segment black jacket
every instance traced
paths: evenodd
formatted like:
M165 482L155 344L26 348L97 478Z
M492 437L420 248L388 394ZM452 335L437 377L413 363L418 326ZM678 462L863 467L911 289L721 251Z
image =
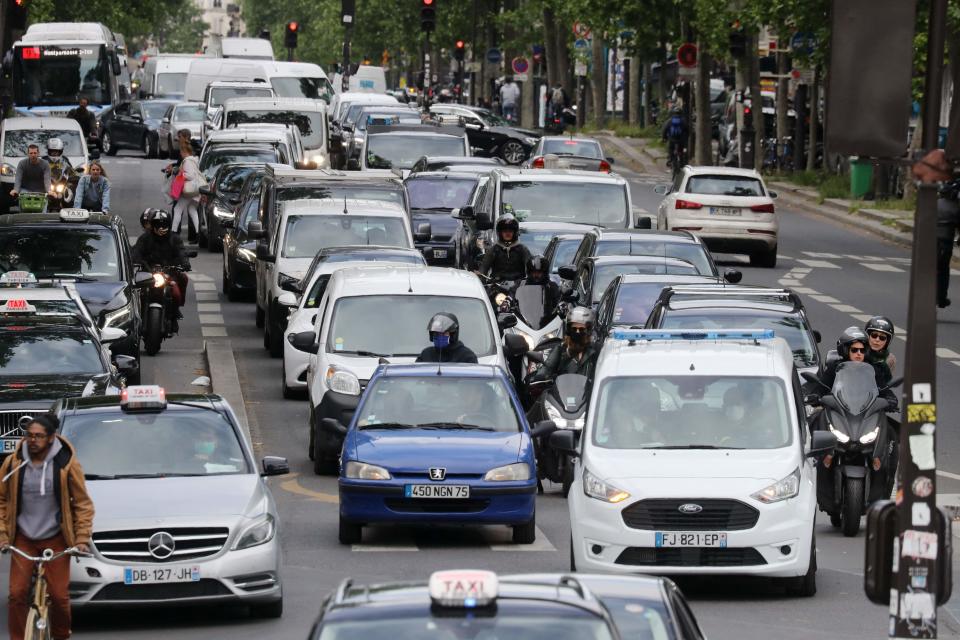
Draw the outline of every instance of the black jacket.
M553 349L544 364L534 375L533 381L552 380L562 374L581 374L591 380L598 353L597 349L592 344L586 348L583 358L579 360L572 355L564 345Z
M428 347L423 350L416 360L417 363L426 362L432 362L479 363L475 353L458 340L457 342L441 350L433 346Z
M165 238L161 238L148 231L139 236L131 252L133 262L149 269L155 265L166 266L177 266L185 270L190 270L190 263L183 246L182 240L175 234L171 233Z
M85 137L89 137L91 133L96 127L96 116L88 109L84 109L78 106L72 109L67 113L67 117L76 120L81 127L81 128Z
M498 281L523 279L525 275L527 262L531 256L529 250L521 243L515 243L509 246L504 245L498 242L491 247L484 255L479 270L481 274L490 275L493 279Z

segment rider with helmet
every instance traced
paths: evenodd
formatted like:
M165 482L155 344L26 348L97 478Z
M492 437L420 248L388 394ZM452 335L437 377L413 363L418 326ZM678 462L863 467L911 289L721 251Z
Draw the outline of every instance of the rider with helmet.
M821 395L828 393L827 389L832 389L838 369L846 362L864 362L871 364L866 360L869 349L869 339L867 333L854 325L844 330L838 338L836 351L840 358L828 364L820 380L826 387L818 390L815 395ZM881 389L880 396L886 398L890 404L892 411L897 405L896 395L889 389L883 389L889 383L889 379L885 380L881 379L882 371L875 365L873 365L877 387Z
M544 308L546 312L552 314L560 301L560 289L558 285L549 278L549 266L545 258L541 255L536 255L529 258L526 264L526 284L543 286L545 295Z
M598 351L593 342L593 332L595 321L595 314L593 310L583 307L575 307L567 315L564 325L564 335L562 345L552 350L545 363L534 375L532 381L552 380L562 374L579 374L591 379Z
M167 267L179 267L181 271L172 271L170 275L173 281L172 294L180 308L184 305L188 279L184 271L189 271L191 266L182 241L178 235L170 233L173 218L169 212L159 209L152 209L149 216L150 231L140 235L133 247L131 253L133 262L151 270L154 266Z
M498 219L495 228L497 241L484 255L478 272L483 275L488 275L496 282L524 279L527 263L531 256L526 246L519 242L519 223L512 214L505 214Z
M70 179L76 176L76 172L73 167L68 157L64 153L64 142L59 138L50 138L47 143L47 154L44 158L50 166L51 175L51 179L55 181L63 177Z
M887 385L893 379L893 372L896 366L896 357L888 351L895 332L893 323L886 317L877 315L871 318L863 328L868 337L868 349L865 360L874 366L877 371L878 379L878 384Z
M428 323L428 332L432 346L425 348L417 358L415 362L435 362L478 363L477 355L459 340L459 322L457 316L448 312L441 312L434 315Z

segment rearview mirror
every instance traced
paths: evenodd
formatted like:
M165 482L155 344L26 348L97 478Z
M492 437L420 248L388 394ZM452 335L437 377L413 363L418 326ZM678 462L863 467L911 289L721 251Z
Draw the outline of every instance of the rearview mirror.
M298 350L308 353L314 354L318 353L319 347L316 341L316 333L313 331L306 331L292 334L287 338L293 347Z
M577 274L574 266L570 265L563 265L558 268L557 272L561 279L568 280L574 280Z
M291 280L285 280L280 283L280 288L285 292L289 292L293 294L300 294L301 290L299 281Z
M481 231L486 230L493 229L493 222L491 214L486 211L481 210L479 211L475 211L475 225L476 229Z
M498 326L502 332L505 329L514 327L517 323L517 319L515 315L510 313L500 313L497 318ZM523 344L526 344L525 340Z
M154 281L153 275L149 272L139 271L134 275L134 287L140 289L147 289L151 287Z
M837 443L837 439L835 435L829 431L820 430L812 432L810 448L806 455L809 457L813 457L825 454L834 450Z
M108 343L117 341L126 338L127 334L124 330L114 327L106 327L100 331L100 341L103 343Z
M812 333L815 340L818 344L822 341L822 335L820 331L818 330L813 330Z
M270 476L284 475L290 473L289 464L286 458L275 456L266 456L262 458L262 470L261 475L265 477Z
M768 196L772 199L777 199L778 197L778 193L775 191L768 191Z
M266 262L274 262L276 257L269 253L268 247L264 244L261 243L256 246L255 254L257 259Z
M742 279L742 272L736 269L730 268L725 271L723 276L724 280L732 284L739 283Z
M558 429L550 434L549 439L549 446L559 453L566 455L574 456L578 454L577 447L577 442L576 435L580 432L570 429Z
M658 185L654 188L654 192L659 195L668 195L670 187L666 185Z
M640 216L636 218L635 229L652 229L652 220L650 216Z
M453 212L452 217L463 220L471 220L475 219L475 214L473 206L467 205Z
M417 224L416 230L414 234L414 238L415 242L422 243L428 242L432 235L432 230L430 222L422 222Z
M615 162L614 158L612 157L607 157L605 158L608 164L613 165Z

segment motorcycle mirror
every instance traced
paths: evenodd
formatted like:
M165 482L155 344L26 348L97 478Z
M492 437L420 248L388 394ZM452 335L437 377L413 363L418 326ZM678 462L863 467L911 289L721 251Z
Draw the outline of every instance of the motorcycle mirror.
M545 360L543 352L539 351L529 351L525 354L528 360L542 364Z
M517 319L514 314L506 313L499 313L497 319L498 325L501 330L514 327L517 323Z
M152 273L142 271L138 271L134 277L134 287L140 289L147 289L151 287L154 281Z
M818 344L822 341L822 335L820 331L818 330L813 330L812 333L815 340Z
M724 280L732 284L738 284L742 279L742 272L736 269L731 268L724 271Z
M898 377L892 379L884 388L884 390L894 388L899 386L903 383L904 377Z
M247 226L247 236L252 239L259 239L264 237L265 233L263 225L260 221L251 221Z
M530 432L531 438L537 438L549 435L558 430L558 428L554 421L550 420L544 420L536 423Z
M572 265L563 265L558 268L557 272L561 279L566 280L574 280L576 277L576 268Z
M549 337L545 338L538 343L535 348L537 352L541 353L546 350L548 350L560 345L562 341L562 339L558 337Z
M347 432L347 428L336 419L334 418L324 418L321 422L322 429L328 433L335 435L344 436Z
M829 453L835 449L837 443L837 439L835 435L828 431L821 430L819 431L814 431L811 436L811 441L810 448L806 455L809 457L813 457Z
M509 358L515 358L520 356L525 353L528 347L525 339L521 336L515 333L506 333L503 338L504 347L506 354Z
M549 446L559 453L566 455L574 456L578 454L577 447L577 432L570 429L559 429L550 433L549 440Z

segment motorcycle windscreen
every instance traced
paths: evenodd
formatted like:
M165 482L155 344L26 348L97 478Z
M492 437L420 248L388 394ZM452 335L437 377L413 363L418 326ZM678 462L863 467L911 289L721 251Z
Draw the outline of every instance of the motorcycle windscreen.
M567 413L571 413L575 411L584 404L587 398L587 377L579 374L564 374L557 377L555 383L555 389L557 395L563 404L563 408Z
M534 330L539 330L549 321L546 317L546 289L543 285L523 284L516 289L515 298L522 320Z
M868 409L879 395L874 368L869 364L861 362L844 362L838 367L832 391L833 396L852 414L859 415Z

